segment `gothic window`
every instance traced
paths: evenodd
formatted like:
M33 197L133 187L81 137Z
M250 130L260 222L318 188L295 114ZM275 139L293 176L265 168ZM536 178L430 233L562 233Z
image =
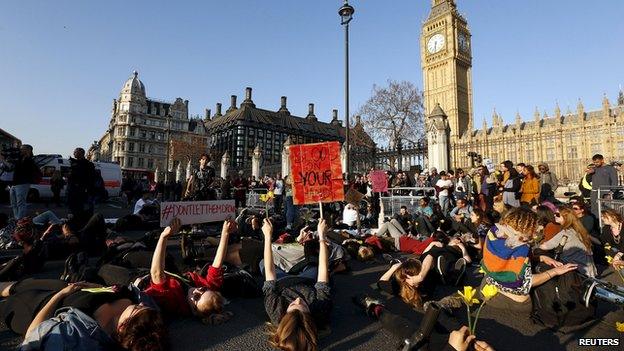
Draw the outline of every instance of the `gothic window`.
M134 165L134 158L132 157L128 157L128 162L127 166L129 167L133 167Z
M133 137L136 135L136 128L132 127L131 129L130 127L130 136Z
M138 167L144 167L144 158L138 158Z
M144 153L145 151L145 145L144 143L140 143L139 146L139 152Z
M577 147L575 146L569 146L567 150L568 150L567 154L567 158L570 159L574 159L578 158Z
M128 145L128 151L133 152L135 148L135 143L133 142L129 142Z

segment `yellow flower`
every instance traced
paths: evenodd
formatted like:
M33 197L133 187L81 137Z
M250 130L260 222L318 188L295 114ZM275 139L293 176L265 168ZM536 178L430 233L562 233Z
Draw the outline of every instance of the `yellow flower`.
M464 292L458 291L459 295L463 298L466 305L471 306L475 303L479 303L479 299L473 298L477 291L471 286L464 286Z
M605 256L606 260L607 260L608 264L611 264L613 260L613 257L611 256Z
M483 274L485 274L485 272L482 267L479 267L478 273Z
M624 332L624 322L616 322L616 330L620 332Z
M611 250L611 247L609 243L608 243L604 245L604 249L607 251Z
M485 301L488 301L498 293L498 290L496 286L495 285L487 284L480 290Z
M262 202L266 202L268 201L267 196L266 194L261 194L259 197L259 198Z
M269 191L266 195L267 195L267 201L274 198L274 193L273 191Z

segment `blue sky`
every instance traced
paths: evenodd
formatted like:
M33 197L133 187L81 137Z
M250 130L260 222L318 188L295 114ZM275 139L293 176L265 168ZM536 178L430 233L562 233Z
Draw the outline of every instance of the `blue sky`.
M0 127L34 145L36 152L69 154L76 145L86 147L101 136L108 125L112 100L117 97L124 82L136 68L146 86L148 96L164 99L179 97L190 100L191 114L198 114L220 102L228 107L230 94L238 95L240 103L246 86L253 87L256 106L277 110L281 94L288 96L289 109L293 114L306 115L308 102L315 102L317 117L329 121L333 107L343 111L343 33L337 13L340 0L297 1L293 0L157 1L2 0L0 4ZM624 27L622 20L624 1L608 0L593 2L578 0L459 1L458 7L468 20L472 35L475 126L480 128L484 115L490 122L493 108L507 121L513 121L517 110L526 119L532 119L535 106L551 115L557 100L565 113L568 105L574 111L578 97L582 98L586 109L600 108L603 92L614 102L620 85L624 84ZM408 80L422 88L419 40L421 25L429 12L431 0L361 0L351 2L356 11L351 27L351 111L355 111L370 95L373 84L384 84L387 79Z

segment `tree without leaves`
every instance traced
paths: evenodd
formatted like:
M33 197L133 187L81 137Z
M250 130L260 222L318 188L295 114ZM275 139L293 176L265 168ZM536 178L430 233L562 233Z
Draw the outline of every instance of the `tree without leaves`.
M387 80L388 85L384 87L374 85L372 95L361 108L359 113L362 117L362 121L367 131L378 145L393 145L399 136L402 141L414 143L423 142L425 137L425 131L423 97L422 93L411 82Z

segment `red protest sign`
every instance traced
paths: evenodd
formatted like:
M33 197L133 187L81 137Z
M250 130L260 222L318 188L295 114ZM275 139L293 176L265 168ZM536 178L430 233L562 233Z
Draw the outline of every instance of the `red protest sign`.
M369 177L371 181L372 185L372 191L375 192L387 192L388 190L388 184L387 175L385 171L379 170L375 170L370 172Z
M311 204L322 202L328 202L343 201L344 197L344 192L342 176L342 169L340 155L340 142L326 142L322 143L293 145L290 146L290 174L292 179L293 199L295 205Z

